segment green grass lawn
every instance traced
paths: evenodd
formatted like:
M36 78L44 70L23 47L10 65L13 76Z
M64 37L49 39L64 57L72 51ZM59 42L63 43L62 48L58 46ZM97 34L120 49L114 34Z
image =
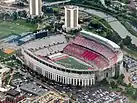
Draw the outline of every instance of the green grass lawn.
M11 21L13 22L4 21L0 20L0 38L13 34L19 34L25 32L32 31L36 29L36 27L34 25L27 23L23 20Z
M3 57L7 57L12 55L16 53L16 51L12 52L14 53L8 54L4 53L1 49L0 51L0 61ZM1 57L2 57L2 58L1 59Z
M53 11L59 11L59 8L55 7L53 7Z
M0 50L0 57L6 55L8 54L6 54Z
M57 61L57 63L69 68L76 69L86 69L91 68L89 66L85 65L74 59L70 57L68 58L67 58Z
M124 51L130 56L134 58L136 58L137 56L137 52L129 49L125 47L124 46L123 51Z

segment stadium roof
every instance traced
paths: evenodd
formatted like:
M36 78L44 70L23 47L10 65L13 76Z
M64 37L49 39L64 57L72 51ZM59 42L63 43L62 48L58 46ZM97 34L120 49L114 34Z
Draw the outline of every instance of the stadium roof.
M101 40L107 43L113 47L113 48L118 49L120 48L117 44L105 38L95 34L94 33L83 30L82 29L81 33L87 34L93 37Z
M26 42L32 39L33 37L34 39L34 35L32 34L28 34L30 35L25 36L19 40Z

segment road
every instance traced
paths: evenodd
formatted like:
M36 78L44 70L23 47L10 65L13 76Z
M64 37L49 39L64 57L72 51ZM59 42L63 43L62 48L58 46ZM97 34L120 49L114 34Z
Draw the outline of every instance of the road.
M105 4L105 0L100 0L100 2L101 2L103 6L107 8L107 6Z
M70 0L66 0L64 1L52 2L51 3L43 2L43 6L48 6L55 5L62 4L72 1Z
M16 11L14 10L19 11L26 10L26 11L30 10L27 8L22 8L22 9L10 6L8 6L0 4L0 8L3 8L5 12L6 11Z
M129 32L119 21L116 21L118 20L110 15L106 14L103 12L91 9L85 9L82 7L78 8L82 11L86 12L86 13L95 15L105 19L108 23L113 29L115 31L119 34L121 38L125 38L127 35L131 37L132 41L132 43L136 45L137 47L137 37L136 37ZM116 22L111 22L111 21L115 21Z
M55 5L62 4L72 1L70 0L64 0L66 1L62 1L47 3L49 2L43 2L43 6L50 6ZM1 4L0 3L0 7L8 10L15 10L19 11L24 10L28 11L28 8L25 8L21 9L9 6L5 5L5 6Z

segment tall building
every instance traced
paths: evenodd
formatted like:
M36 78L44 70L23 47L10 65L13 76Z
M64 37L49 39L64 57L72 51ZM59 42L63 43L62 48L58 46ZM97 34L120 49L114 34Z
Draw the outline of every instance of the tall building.
M30 15L38 15L36 16L41 15L42 11L42 0L29 0L29 7Z
M65 23L63 27L65 29L67 30L65 31L70 31L71 30L80 28L80 25L78 23L78 6L74 6L71 5L63 7L65 8Z

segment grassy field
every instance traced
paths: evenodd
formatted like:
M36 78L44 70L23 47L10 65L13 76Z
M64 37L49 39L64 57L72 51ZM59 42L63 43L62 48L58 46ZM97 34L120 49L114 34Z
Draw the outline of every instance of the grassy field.
M53 11L59 11L59 8L55 7L53 7Z
M10 56L15 53L15 52L8 54L7 54L0 50L0 60L2 56L3 57L7 57Z
M0 50L0 57L2 56L9 55L5 53Z
M31 24L27 23L23 20L19 20L11 22L5 21L0 20L0 38L7 36L11 34L18 34L29 31L32 31L36 29L36 27Z
M137 52L124 47L123 50L125 52L127 52L125 53L133 58L137 58Z
M76 69L89 69L90 67L81 63L74 59L70 57L68 58L67 58L57 61L57 63L69 68Z

